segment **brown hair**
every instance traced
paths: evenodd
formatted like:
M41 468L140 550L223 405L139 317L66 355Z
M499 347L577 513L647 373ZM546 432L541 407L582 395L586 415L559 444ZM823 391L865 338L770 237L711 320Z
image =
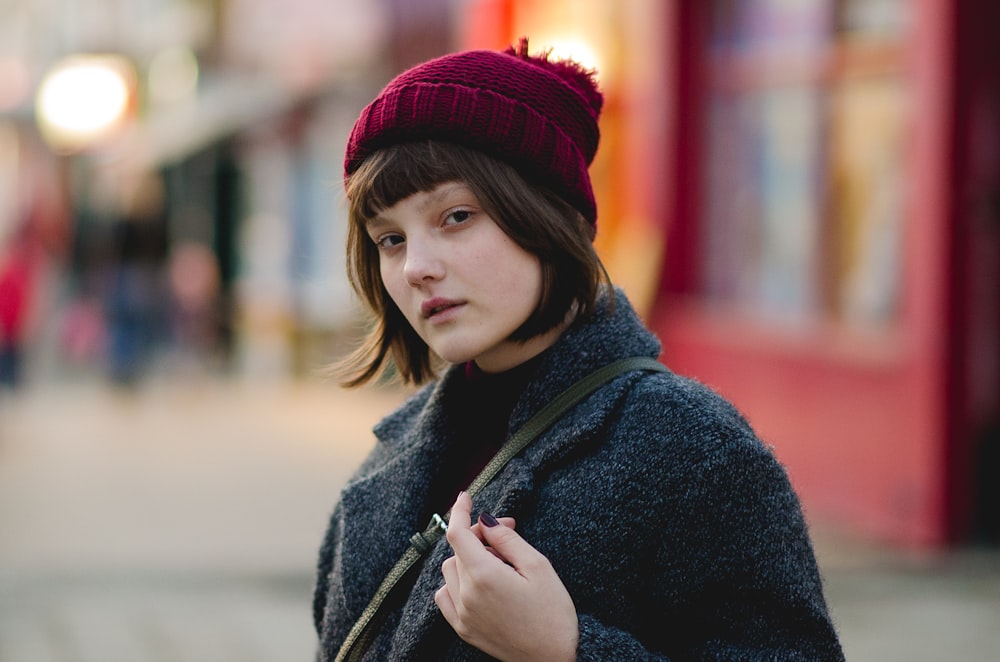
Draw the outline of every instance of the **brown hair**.
M415 333L389 295L381 281L378 250L365 230L366 222L403 199L418 192L427 192L446 182L459 181L469 186L483 207L501 229L522 248L540 259L542 270L542 292L536 309L510 339L524 341L557 327L575 304L579 316L589 315L603 284L610 293L610 279L593 246L595 228L573 207L548 189L530 184L510 166L473 149L446 142L426 141L389 146L370 155L348 180L349 222L347 245L347 271L352 287L375 315L375 324L359 348L334 368L347 388L361 385L382 374L390 357L403 383L421 384L434 376L429 348Z

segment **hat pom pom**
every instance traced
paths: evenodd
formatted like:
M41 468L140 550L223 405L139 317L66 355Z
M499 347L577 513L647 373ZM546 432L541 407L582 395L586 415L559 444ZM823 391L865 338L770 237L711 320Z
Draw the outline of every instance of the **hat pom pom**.
M603 105L603 96L598 87L596 79L596 71L587 69L575 61L568 59L550 59L552 53L551 49L535 55L528 55L528 39L522 36L517 47L511 46L505 52L518 58L549 71L560 78L574 89L585 99L592 111L595 118L599 116Z

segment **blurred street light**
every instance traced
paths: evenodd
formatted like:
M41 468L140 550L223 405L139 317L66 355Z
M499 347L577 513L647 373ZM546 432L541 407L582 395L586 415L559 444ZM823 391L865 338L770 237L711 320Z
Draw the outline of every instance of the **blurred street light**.
M135 85L135 74L131 65L124 57L113 55L77 55L60 60L51 68L42 81L36 97L36 119L44 139L56 152L71 153L82 151L110 135L123 123L131 108Z
M563 60L567 59L575 61L587 69L595 72L595 76L599 78L603 68L603 62L596 49L584 40L572 37L554 36L547 44L551 49L551 57L556 60Z

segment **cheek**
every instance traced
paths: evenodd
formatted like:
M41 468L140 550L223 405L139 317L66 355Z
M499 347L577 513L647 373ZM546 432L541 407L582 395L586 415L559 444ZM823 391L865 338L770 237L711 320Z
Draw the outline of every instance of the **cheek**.
M532 310L536 306L541 295L542 285L542 271L540 263L537 258L528 254L519 254L516 259L508 261L504 270L496 269L492 273L496 274L496 287L499 292L499 296L508 300L509 304Z
M402 306L400 306L400 297L403 291L401 277L399 270L393 268L392 263L380 262L379 269L379 273L382 284L389 296L402 311Z

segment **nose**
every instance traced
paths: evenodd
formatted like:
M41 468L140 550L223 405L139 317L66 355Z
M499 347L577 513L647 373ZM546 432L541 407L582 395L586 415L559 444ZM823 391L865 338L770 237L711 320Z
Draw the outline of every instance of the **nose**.
M409 284L413 286L419 286L424 283L442 278L444 274L444 264L430 243L408 239L406 246L406 260L403 268L404 276Z

